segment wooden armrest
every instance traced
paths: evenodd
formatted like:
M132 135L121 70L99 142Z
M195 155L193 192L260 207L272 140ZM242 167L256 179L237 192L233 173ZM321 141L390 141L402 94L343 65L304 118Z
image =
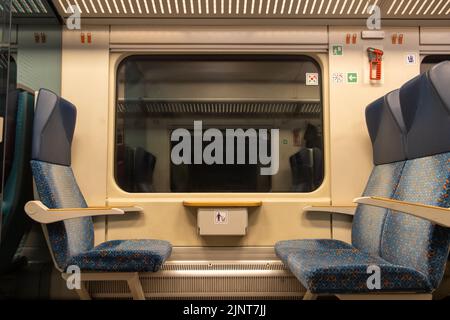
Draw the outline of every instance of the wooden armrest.
M450 227L450 208L445 208L417 203L401 201L387 198L379 197L363 197L361 198L357 198L353 201L357 203L378 207L379 207L412 215L413 216L427 220L435 224L440 225L446 227Z
M43 204L42 202L38 201L29 201L25 206L25 211L30 218L38 222L43 224L47 224L71 219L77 218L110 215L121 215L125 214L125 211L119 208L103 207L78 208L50 209Z
M356 206L308 206L303 208L303 212L324 212L333 214L337 214L348 215L352 216L355 214Z

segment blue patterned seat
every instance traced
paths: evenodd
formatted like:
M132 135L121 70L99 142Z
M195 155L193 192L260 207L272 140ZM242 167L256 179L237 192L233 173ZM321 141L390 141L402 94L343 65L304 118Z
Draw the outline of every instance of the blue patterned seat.
M369 196L392 197L401 175L405 162L406 156L404 150L404 124L400 112L399 90L397 90L376 101L367 108L367 113L369 132L373 143L374 151L375 166L370 176L366 187L363 196ZM352 245L341 241L331 239L289 240L276 243L275 248L276 254L284 263L288 265L288 256L293 253L299 253L306 250L350 249L354 248L377 255L380 253L381 231L387 211L381 208L368 207L364 205L358 205L355 213L352 234ZM386 152L386 145L390 146Z
M40 89L35 113L31 167L40 199L44 205L51 209L56 208L86 208L87 204L79 188L71 167L71 146L76 120L76 107L48 90ZM64 271L71 265L76 265L82 270L94 271L133 272L158 271L160 267L171 254L171 245L168 241L154 240L128 240L108 241L94 248L94 230L92 217L83 217L45 225L46 235L56 265L59 270Z
M69 265L75 265L79 266L81 270L100 271L132 272L138 270L142 272L157 272L162 264L171 253L171 247L167 245L167 241L153 240L115 240L105 242L88 251L79 254L75 256L69 261Z
M318 294L366 293L371 292L367 284L369 266L376 266L380 268L382 279L381 285L383 292L403 291L428 292L432 289L432 285L424 274L414 269L399 265L392 264L379 257L366 253L354 248L354 249L321 250L305 251L299 254L291 254L288 259L288 264L291 270L305 286L310 292Z
M288 255L287 262L289 268L307 289L314 294L342 294L392 292L430 293L438 287L443 277L450 246L450 229L404 213L364 206L363 215L359 207L354 221L352 239L354 249L328 248L302 249ZM374 130L373 116L386 126L386 118L378 117L374 110L381 111L387 104L370 105L366 113L369 129L374 147L375 171L387 164L380 165L380 154L391 168L391 177L384 171L381 179L392 188L391 194L383 196L397 200L447 208L450 208L450 138L450 93L448 89L450 82L450 61L437 66L407 83L400 89L401 114L404 120L401 131L406 133L406 139L402 139L399 149L404 151L407 161L400 165L394 157L386 157L382 155L396 152L391 143L386 140L378 146L373 134L381 129ZM376 289L370 288L367 284L370 275L368 270L375 265L381 272L381 287ZM392 115L396 119L401 119L397 109ZM387 137L393 133L388 131L383 134Z

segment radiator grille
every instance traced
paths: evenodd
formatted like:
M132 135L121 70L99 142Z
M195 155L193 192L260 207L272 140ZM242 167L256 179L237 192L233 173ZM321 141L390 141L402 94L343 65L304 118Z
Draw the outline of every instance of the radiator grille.
M147 273L141 274L140 279L147 299L162 299L166 298L177 299L187 298L192 299L300 299L304 294L305 290L298 281L284 266L281 262L262 263L258 262L221 263L206 263L190 262L176 263L172 262L166 264L159 273ZM132 299L125 281L94 281L87 284L88 290L93 298L102 299ZM198 273L191 273L194 269Z

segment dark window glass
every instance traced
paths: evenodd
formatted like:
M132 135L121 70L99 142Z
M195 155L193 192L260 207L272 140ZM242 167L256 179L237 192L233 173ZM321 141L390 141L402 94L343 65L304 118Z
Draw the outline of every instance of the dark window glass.
M115 157L115 176L118 184L124 191L137 193L158 192L312 192L320 186L324 176L322 85L322 75L319 65L311 58L304 56L268 56L228 55L156 56L129 56L119 66L117 74Z

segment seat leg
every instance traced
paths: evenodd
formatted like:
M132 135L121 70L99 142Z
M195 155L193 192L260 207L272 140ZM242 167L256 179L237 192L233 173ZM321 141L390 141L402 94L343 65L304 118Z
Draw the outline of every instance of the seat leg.
M317 300L318 296L318 295L312 293L308 290L305 294L303 298L303 300Z
M78 295L81 301L82 300L91 300L91 298L88 291L83 283L81 283L80 289L77 289L75 290Z
M133 300L145 300L145 297L143 289L141 283L139 279L139 274L135 272L134 276L128 279L127 282L133 298Z

